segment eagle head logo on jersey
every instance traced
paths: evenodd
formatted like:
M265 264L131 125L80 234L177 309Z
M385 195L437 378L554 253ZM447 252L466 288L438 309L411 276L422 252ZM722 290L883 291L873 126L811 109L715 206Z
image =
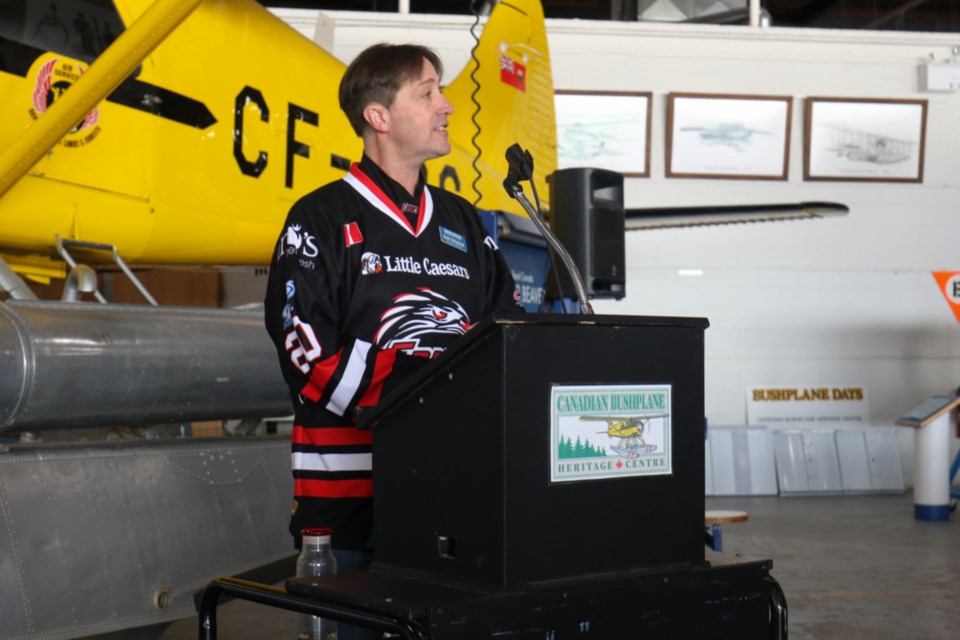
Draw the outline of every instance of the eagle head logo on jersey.
M361 258L361 273L365 275L380 273L383 269L381 257L378 254L370 252L365 252Z
M393 305L381 315L381 325L373 341L382 349L393 348L418 356L434 357L444 350L448 340L441 340L442 347L431 342L430 336L445 335L464 335L471 325L469 317L461 305L434 291L427 288L420 288L415 292L402 294L394 298Z

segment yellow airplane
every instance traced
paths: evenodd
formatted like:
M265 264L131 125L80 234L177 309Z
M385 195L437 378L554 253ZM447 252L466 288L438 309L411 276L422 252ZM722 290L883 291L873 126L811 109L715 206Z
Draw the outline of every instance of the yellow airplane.
M580 421L598 421L607 423L607 430L599 433L606 433L609 438L618 438L618 445L610 447L613 451L627 458L633 458L638 457L640 453L648 453L656 449L656 445L648 445L643 438L643 434L647 425L651 419L668 417L670 414L662 413L649 415L624 417L620 416L581 416Z
M55 1L21 3L0 25L0 122L0 257L16 272L41 282L66 275L66 267L57 250L58 238L113 247L122 260L130 264L265 265L290 204L304 193L341 176L361 155L361 145L338 106L337 87L346 65L251 0L123 0L86 3ZM556 140L551 69L542 9L538 0L512 0L495 6L468 66L444 89L455 110L449 130L453 153L427 164L429 183L457 192L483 209L522 212L501 186L507 170L503 152L514 142L531 151L536 161L537 190L544 200L549 196L545 178L556 169Z

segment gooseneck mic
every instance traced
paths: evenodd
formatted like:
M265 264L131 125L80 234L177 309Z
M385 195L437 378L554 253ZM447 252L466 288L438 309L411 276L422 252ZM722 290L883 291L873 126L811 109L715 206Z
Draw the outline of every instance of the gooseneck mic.
M533 176L533 159L529 151L521 149L520 145L515 143L508 148L505 155L508 163L508 177L513 176L515 181L531 180Z
M505 189L510 196L518 201L539 230L555 253L561 259L573 282L582 312L593 315L594 311L588 300L584 283L578 268L567 250L546 225L538 209L533 207L523 192L520 182L526 180L532 180L533 172L533 159L529 151L522 149L519 144L515 143L508 148L505 155L508 165L508 174L503 183ZM531 183L536 198L536 186Z

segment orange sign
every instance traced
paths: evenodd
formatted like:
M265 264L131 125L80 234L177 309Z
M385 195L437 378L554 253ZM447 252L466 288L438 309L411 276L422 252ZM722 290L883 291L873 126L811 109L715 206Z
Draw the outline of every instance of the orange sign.
M951 272L945 271L932 272L932 273L942 293L946 299L958 322L960 322L960 272L956 271Z

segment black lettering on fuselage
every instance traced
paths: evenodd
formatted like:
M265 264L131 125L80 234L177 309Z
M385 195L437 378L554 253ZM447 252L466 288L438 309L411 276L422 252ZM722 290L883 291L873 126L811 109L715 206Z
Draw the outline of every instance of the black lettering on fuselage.
M318 114L303 107L289 103L288 112L286 161L286 173L285 184L287 188L293 188L294 175L293 166L294 155L298 155L306 158L310 158L310 148L307 144L297 141L295 137L295 122L303 121L314 126L318 125Z
M449 180L453 182L454 187L452 191L459 193L461 188L461 184L455 167L446 164L441 171L439 181L439 187L442 189L451 190L446 188L446 182Z
M244 108L249 102L253 102L260 111L260 119L264 122L269 122L269 111L261 91L246 85L236 96L235 105L235 118L233 151L235 159L242 173L249 176L259 177L268 164L268 153L260 149L257 161L251 162L244 156L242 147L244 120Z
M266 123L270 122L270 111L261 91L247 85L236 95L235 106L235 119L233 153L238 166L244 175L259 178L268 165L268 152L259 149L257 161L249 161L243 151L244 127L244 110L249 103L255 104L260 112L260 120ZM296 139L296 121L302 121L317 127L318 121L318 114L310 110L288 102L286 152L285 183L286 188L293 188L294 176L293 156L310 157L310 146Z

